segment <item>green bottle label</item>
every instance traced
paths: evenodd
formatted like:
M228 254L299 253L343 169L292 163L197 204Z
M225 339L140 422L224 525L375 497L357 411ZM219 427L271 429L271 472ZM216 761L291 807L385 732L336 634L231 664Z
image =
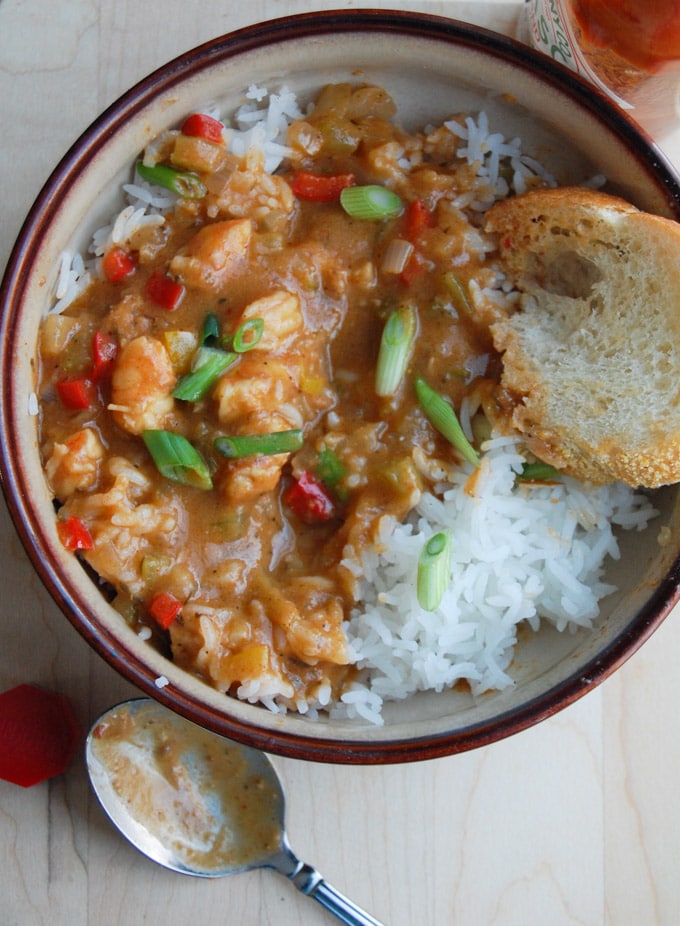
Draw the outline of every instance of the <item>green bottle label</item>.
M616 95L597 75L580 47L569 20L562 0L527 0L527 21L530 41L534 48L546 54L554 60L583 76L616 101L619 106L625 109L632 109L631 105Z

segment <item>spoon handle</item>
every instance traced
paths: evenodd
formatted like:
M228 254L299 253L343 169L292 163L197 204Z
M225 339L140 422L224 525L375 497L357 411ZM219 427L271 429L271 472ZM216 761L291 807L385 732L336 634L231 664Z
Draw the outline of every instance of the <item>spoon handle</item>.
M347 926L383 926L380 922L362 910L328 883L314 867L301 862L299 867L293 872L288 874L289 878L302 893L313 898L338 919Z

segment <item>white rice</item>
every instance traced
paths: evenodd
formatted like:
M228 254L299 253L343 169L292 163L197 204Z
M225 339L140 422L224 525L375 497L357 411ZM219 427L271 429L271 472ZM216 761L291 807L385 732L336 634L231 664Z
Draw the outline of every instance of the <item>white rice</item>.
M548 185L555 186L556 181L539 162L523 153L520 139L507 140L498 132L490 132L486 112L481 112L475 116L467 116L464 126L454 120L444 123L448 130L467 143L458 150L458 156L468 163L477 165L477 181L473 188L456 198L454 205L478 213L484 212L494 201L510 194L524 192L532 178L539 177ZM125 204L108 225L98 229L93 235L86 256L68 250L62 254L51 313L60 313L83 292L94 278L101 275L100 258L113 245L124 247L144 225L162 225L164 215L174 207L178 198L174 193L146 182L136 172L131 181L122 186ZM242 158L252 148L261 150L265 157L265 169L272 174L292 152L285 143L288 126L304 114L294 93L284 86L274 92L251 84L245 95L245 102L227 119L215 103L206 104L201 111L224 121L227 146L232 154ZM511 185L499 174L501 158L509 159L512 169ZM488 250L492 245L472 227L470 232L479 251ZM154 163L153 140L144 153L143 160ZM600 186L601 177L589 182Z
M229 150L238 157L244 157L249 149L253 147L262 149L265 154L265 169L272 174L292 152L285 144L286 131L291 122L302 117L303 113L299 108L296 95L283 86L278 92L269 93L267 89L251 85L246 95L248 102L239 108L233 117L233 127L227 134Z
M85 291L92 281L91 267L87 266L82 256L78 252L65 251L61 253L54 293L54 302L50 309L50 313L58 314L70 305L81 293Z
M466 463L453 483L443 486L437 496L426 492L407 523L399 524L385 516L380 527L380 549L364 551L359 571L352 562L345 564L358 575L359 599L347 627L347 637L362 675L332 713L382 723L380 712L384 701L403 699L420 690L441 691L464 678L475 696L491 689L502 690L514 683L508 672L521 623L537 631L544 620L561 631L591 627L599 612L599 601L616 589L602 579L606 560L620 557L614 526L642 530L656 513L647 497L619 484L597 488L587 487L567 477L554 484L518 483L516 477L524 462L519 438L495 438L484 444L481 471L471 479L473 468ZM439 530L448 529L453 537L450 585L436 612L423 611L416 597L416 579L419 554L427 540Z
M509 671L520 624L537 630L545 620L562 632L591 627L599 613L599 601L615 589L603 580L606 561L620 557L614 529L643 530L656 513L648 499L619 484L594 489L564 477L559 483L541 485L518 482L516 477L524 462L521 443L517 438L494 438L485 445L480 472L471 479L472 469L467 463L452 476L450 467L430 460L428 466L450 480L438 486L436 494L425 493L406 523L400 524L386 517L381 521L379 549L364 551L361 561L344 563L357 579L358 596L345 632L360 676L333 706L329 684L321 683L312 700L295 705L301 715L313 720L326 708L330 714L380 724L383 702L403 699L420 690L440 691L464 679L475 695L514 684ZM551 187L557 183L538 161L523 153L521 141L490 130L485 112L444 125L463 142L457 155L476 168L476 182L454 202L473 219L502 197L525 191L537 178ZM160 224L177 199L173 194L148 185L137 176L123 188L127 204L111 223L94 234L87 259L69 252L61 257L52 312L62 311L99 274L99 260L111 243L124 246L143 224ZM243 157L252 146L263 150L267 170L273 173L290 153L285 144L287 126L302 115L295 95L284 87L275 93L251 85L244 102L224 131L230 152ZM425 612L416 597L417 564L422 546L433 534L446 527L453 537L450 584L437 611ZM239 698L260 702L276 713L286 710L264 681L241 686ZM492 291L482 294L500 301L514 299L510 286L499 274ZM489 251L490 243L472 226L470 239L480 251ZM470 408L461 409L462 428L471 436ZM598 175L582 182L598 188L605 180ZM213 103L205 111L225 121ZM472 299L480 298L479 287L471 286ZM500 170L502 158L510 165L510 172Z
M445 122L444 126L453 134L466 143L458 149L458 156L471 165L477 165L477 176L480 183L473 189L459 197L456 203L460 208L468 207L476 211L484 211L496 200L506 197L510 192L521 193L525 192L530 181L538 175L548 186L557 186L555 178L536 160L523 153L520 138L506 140L502 134L490 132L487 114L482 111L477 117L467 116L463 125L455 120ZM512 173L511 185L499 172L501 159L508 159Z

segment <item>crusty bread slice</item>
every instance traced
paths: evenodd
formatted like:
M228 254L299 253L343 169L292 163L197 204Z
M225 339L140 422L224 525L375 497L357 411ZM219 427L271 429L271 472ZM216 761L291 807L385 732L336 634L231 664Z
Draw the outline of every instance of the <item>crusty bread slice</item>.
M680 223L642 212L621 199L587 189L565 188L533 191L495 204L488 212L485 229L497 235L500 259L505 273L522 294L518 310L502 316L491 328L495 345L503 356L503 384L515 400L512 425L526 436L530 448L540 458L577 477L600 484L618 480L634 486L654 487L680 481Z

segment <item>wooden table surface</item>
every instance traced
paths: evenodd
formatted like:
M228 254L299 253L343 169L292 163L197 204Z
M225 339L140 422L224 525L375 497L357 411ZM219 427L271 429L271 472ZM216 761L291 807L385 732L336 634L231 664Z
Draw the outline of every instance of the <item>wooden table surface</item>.
M288 796L288 822L292 847L337 886L390 926L673 926L680 921L680 670L680 612L678 608L655 635L611 680L559 715L511 739L464 755L417 764L384 767L335 767L276 759ZM222 0L117 0L111 4L84 0L0 0L0 180L1 184L0 269L4 265L23 218L54 164L74 139L109 102L155 67L205 40L247 24L314 8L297 0L255 0L237 4ZM90 794L82 761L77 760L66 774L27 790L0 781L0 926L138 926L224 926L323 924L333 920L278 875L262 871L211 882L172 874L144 859L114 832ZM86 646L42 589L0 504L0 691L29 680L65 693L72 699L84 728L107 706L136 692ZM316 8L405 7L457 17L514 33L522 2L335 2L316 2Z

